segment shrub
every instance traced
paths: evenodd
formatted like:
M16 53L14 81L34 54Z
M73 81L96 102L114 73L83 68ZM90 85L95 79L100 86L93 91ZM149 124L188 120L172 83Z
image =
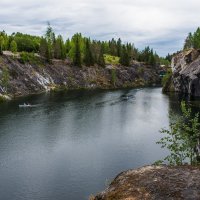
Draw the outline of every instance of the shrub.
M198 164L199 162L200 156L199 147L200 137L200 133L199 112L194 115L193 115L190 108L186 108L186 106L185 102L181 102L181 106L182 116L178 117L175 119L172 118L172 115L170 115L170 129L162 129L160 132L165 135L157 143L157 144L161 144L161 148L166 148L170 151L170 155L169 155L163 159L167 161L168 161L170 165L182 165L185 163L189 163L193 165Z

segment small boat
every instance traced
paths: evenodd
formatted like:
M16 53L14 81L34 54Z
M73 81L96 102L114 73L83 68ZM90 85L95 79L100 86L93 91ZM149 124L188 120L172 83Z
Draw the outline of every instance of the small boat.
M27 104L25 103L18 106L21 108L33 107L34 106L28 103Z
M129 98L129 96L127 95L122 95L121 98L123 100L128 100Z

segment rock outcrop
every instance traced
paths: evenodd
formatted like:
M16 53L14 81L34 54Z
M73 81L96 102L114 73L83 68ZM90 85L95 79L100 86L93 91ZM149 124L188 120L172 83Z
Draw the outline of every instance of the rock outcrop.
M191 200L200 200L200 168L196 167L188 166L178 166L174 167L164 166L147 166L134 170L129 170L120 174L115 178L107 189L91 199L96 200L167 200Z
M85 67L79 68L71 65L67 60L63 61L59 60L53 60L51 64L45 62L38 58L37 62L23 64L18 57L15 57L7 55L2 55L4 56L0 56L0 93L1 97L6 94L12 98L14 97L21 96L38 93L51 90L63 88L70 90L75 89L109 89L114 88L135 87L149 85L153 84L160 83L160 79L158 71L155 67L153 67L140 63L135 62L131 67L113 66L108 66L104 68L97 66L89 67ZM6 88L2 82L3 70L5 67L9 73L9 78L8 83Z
M172 66L172 76L170 81L169 79L164 88L164 91L174 91L176 92L188 94L192 96L200 96L200 50L190 49L191 50L181 52L175 55L172 59L171 68Z

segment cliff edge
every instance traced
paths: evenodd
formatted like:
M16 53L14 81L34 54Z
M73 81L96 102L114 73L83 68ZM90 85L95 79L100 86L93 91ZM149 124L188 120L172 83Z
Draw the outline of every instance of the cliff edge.
M172 70L172 75L166 83L163 89L164 92L175 91L175 92L188 94L192 96L200 96L200 50L190 49L191 50L184 51L177 54L172 58L171 66Z
M184 200L200 200L200 168L186 165L187 166L178 166L174 167L166 166L148 166L144 167L134 170L129 170L120 174L115 178L107 189L94 197L91 197L91 200L153 200Z

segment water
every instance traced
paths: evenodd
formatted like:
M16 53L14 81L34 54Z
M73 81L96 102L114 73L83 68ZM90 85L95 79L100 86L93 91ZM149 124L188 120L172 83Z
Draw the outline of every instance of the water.
M18 99L18 100L6 103L0 105L0 199L7 200L79 200L88 199L90 194L94 194L104 189L108 183L120 172L128 169L150 164L166 155L166 151L160 149L160 146L155 144L161 136L159 130L163 127L168 127L169 121L168 115L170 109L176 110L178 102L176 98L172 98L162 94L160 88L148 88L144 89L122 90L115 91L81 92L63 92L55 94L46 94ZM32 108L18 108L18 105L25 102L29 102L38 106ZM129 100L124 100L121 96L125 94L130 96Z

